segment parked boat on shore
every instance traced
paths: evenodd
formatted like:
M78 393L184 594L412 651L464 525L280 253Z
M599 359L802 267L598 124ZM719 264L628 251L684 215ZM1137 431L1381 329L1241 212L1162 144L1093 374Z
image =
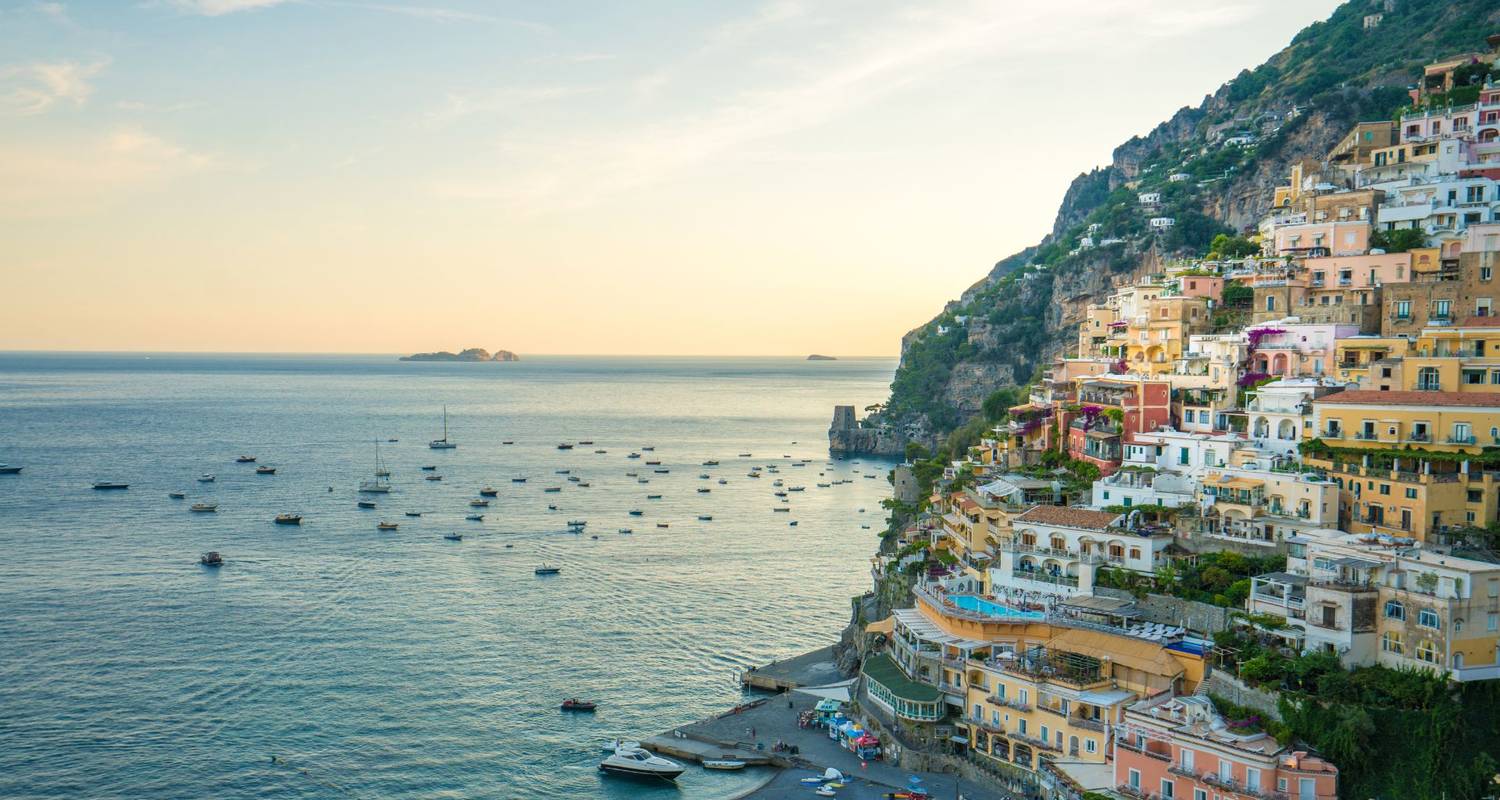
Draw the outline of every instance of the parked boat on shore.
M685 771L685 767L677 762L657 756L642 748L621 746L599 764L599 769L603 772L635 777L656 778L673 781Z

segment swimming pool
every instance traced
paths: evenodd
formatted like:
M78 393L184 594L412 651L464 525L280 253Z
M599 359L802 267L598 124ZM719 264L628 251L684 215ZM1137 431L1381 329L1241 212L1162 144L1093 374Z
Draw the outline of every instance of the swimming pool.
M972 595L949 595L948 599L961 609L996 617L1024 620L1041 620L1045 618L1044 612L1019 610Z

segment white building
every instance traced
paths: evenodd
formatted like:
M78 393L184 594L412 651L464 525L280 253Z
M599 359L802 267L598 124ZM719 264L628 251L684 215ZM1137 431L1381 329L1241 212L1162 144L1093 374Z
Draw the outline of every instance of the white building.
M1121 568L1149 574L1162 562L1163 552L1172 539L1170 533L1127 529L1123 525L1126 515L1086 509L1044 505L1035 507L1011 519L1011 538L1001 549L999 564L990 568L991 593L1007 597L1041 594L1067 596L1092 594L1096 569L1101 566Z
M1299 378L1282 380L1260 386L1247 405L1247 436L1252 446L1273 458L1294 459L1300 443L1304 438L1313 438L1312 399L1341 390L1343 387L1318 379Z

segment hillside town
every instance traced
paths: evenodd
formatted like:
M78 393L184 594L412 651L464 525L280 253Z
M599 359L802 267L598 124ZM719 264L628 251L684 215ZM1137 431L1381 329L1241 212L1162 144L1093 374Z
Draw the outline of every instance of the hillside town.
M933 465L915 450L895 473L893 541L874 559L861 632L861 706L894 749L938 753L1038 796L1079 798L1089 792L1134 800L1334 799L1348 764L1300 735L1328 687L1419 674L1454 687L1500 679L1500 403L1500 82L1484 78L1472 103L1449 102L1471 74L1488 75L1500 38L1492 35L1490 52L1464 53L1427 65L1398 118L1357 123L1327 154L1295 161L1259 226L1221 237L1202 258L1165 262L1145 279L1120 280L1106 301L1089 306L1074 349L1039 375L978 443ZM1138 211L1155 231L1173 227L1155 192L1141 191ZM1107 245L1096 224L1072 245L1080 251Z

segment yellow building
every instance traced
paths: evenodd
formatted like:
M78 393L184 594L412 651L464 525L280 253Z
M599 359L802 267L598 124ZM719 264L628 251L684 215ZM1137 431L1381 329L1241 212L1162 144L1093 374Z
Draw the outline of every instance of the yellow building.
M1497 520L1496 474L1485 470L1480 457L1484 448L1500 441L1500 394L1417 391L1352 390L1313 399L1315 434L1331 451L1309 453L1303 463L1320 469L1340 486L1340 527L1355 533L1382 533L1424 541L1435 541L1451 530L1491 524Z
M1392 380L1392 365L1387 360L1402 358L1410 348L1410 340L1400 336L1388 337L1360 335L1336 340L1335 345L1335 377L1341 383L1357 383L1363 388L1375 388ZM1376 367L1377 362L1386 362Z
M1187 350L1189 336L1209 331L1208 298L1181 296L1155 297L1145 304L1143 313L1126 320L1125 333L1125 360L1130 371L1153 376L1170 371Z
M1500 392L1500 317L1476 317L1457 327L1425 327L1404 356L1366 384L1372 388L1469 393L1474 392L1485 393Z

